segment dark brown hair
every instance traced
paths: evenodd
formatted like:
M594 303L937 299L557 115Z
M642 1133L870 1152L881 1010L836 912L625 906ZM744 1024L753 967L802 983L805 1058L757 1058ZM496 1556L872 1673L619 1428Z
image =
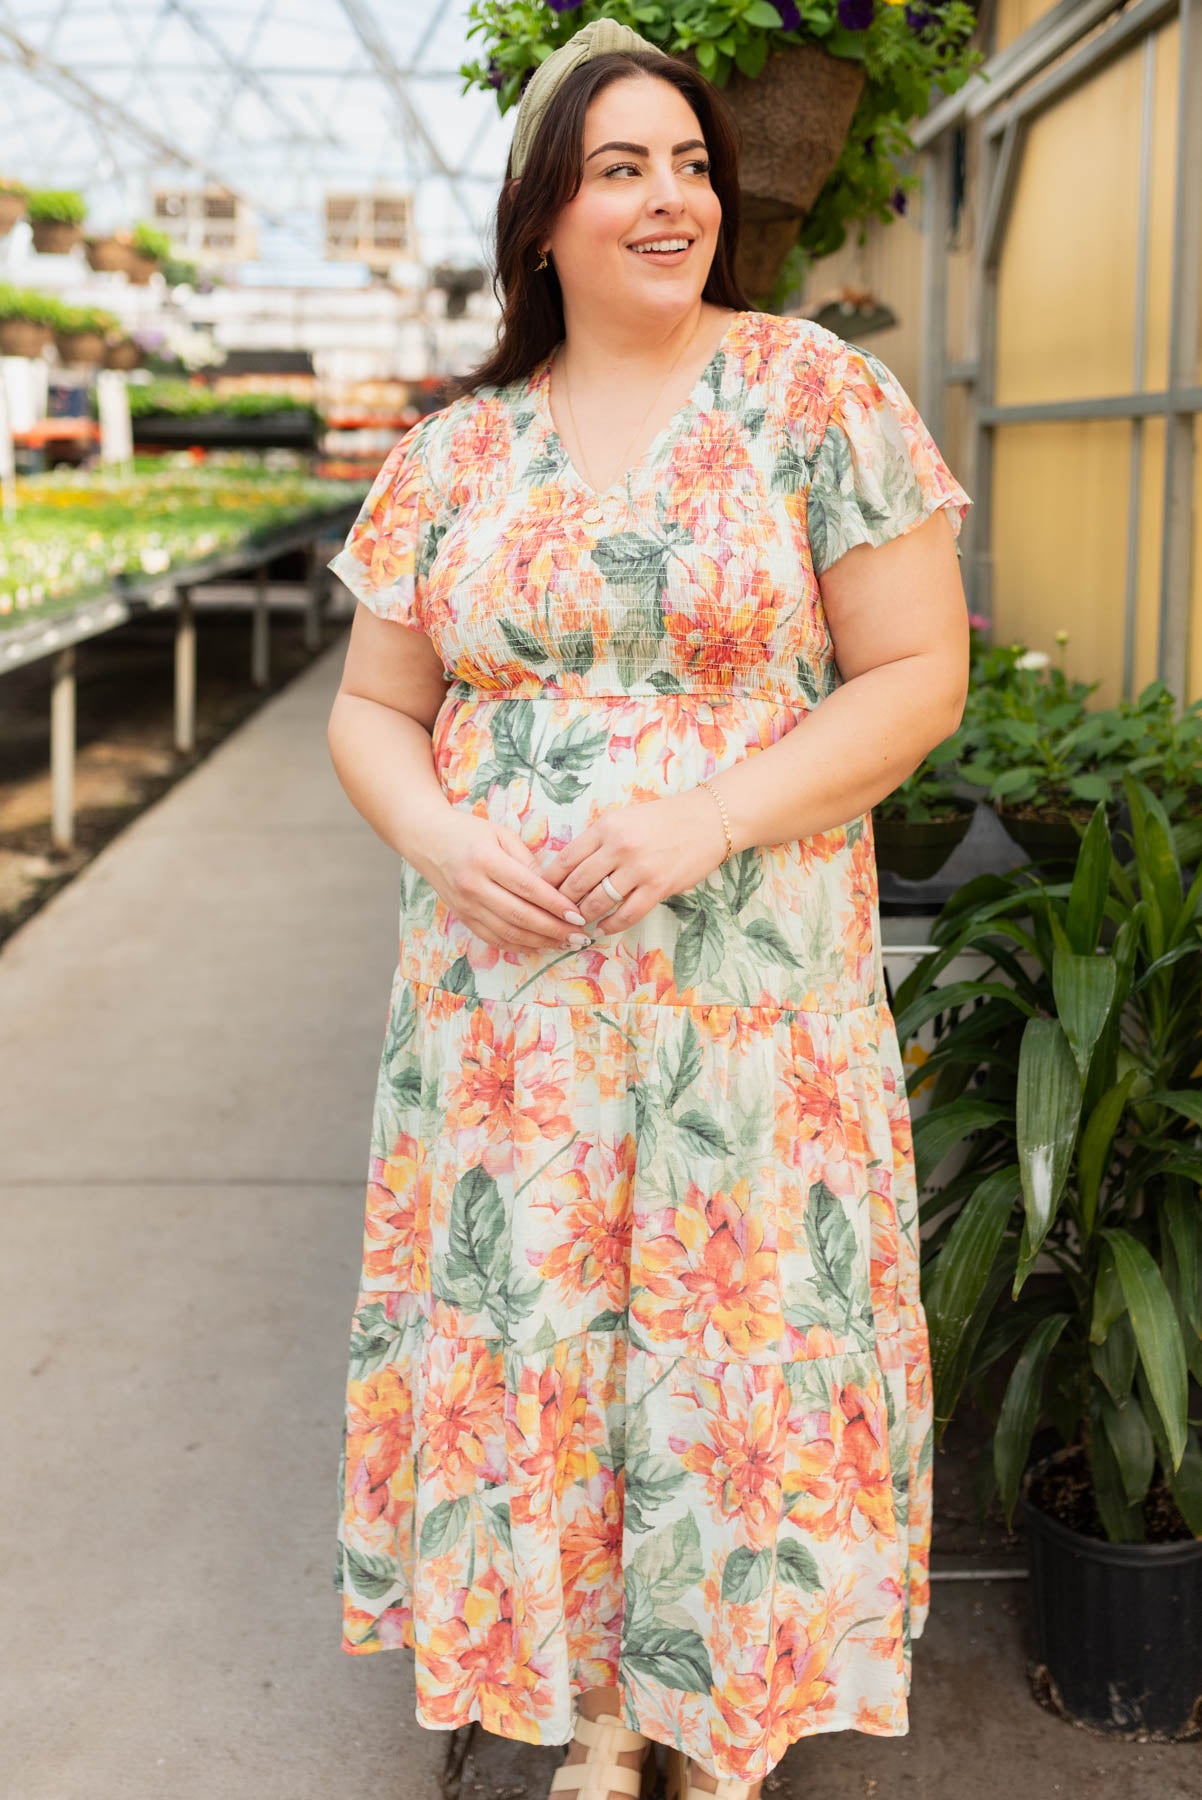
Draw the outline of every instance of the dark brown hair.
M699 120L710 164L710 182L721 206L721 223L702 299L735 310L751 309L733 269L739 221L738 128L727 102L699 71L677 58L638 50L606 53L587 60L567 76L553 94L530 147L521 181L512 186L509 165L496 209L494 291L503 309L496 346L482 364L450 384L449 398L457 398L485 385L503 385L527 377L564 337L562 290L553 263L536 272L538 247L563 206L579 192L582 176L585 115L592 99L614 81L647 74L678 88Z

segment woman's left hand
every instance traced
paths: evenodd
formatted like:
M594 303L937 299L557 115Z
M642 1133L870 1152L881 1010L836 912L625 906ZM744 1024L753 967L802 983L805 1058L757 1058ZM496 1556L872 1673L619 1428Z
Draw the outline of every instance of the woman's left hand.
M726 852L726 838L717 802L708 790L699 786L685 794L609 809L537 870L539 874L569 899L590 926L618 933L637 923L665 898L695 886L716 868ZM606 875L623 898L618 904L600 883Z

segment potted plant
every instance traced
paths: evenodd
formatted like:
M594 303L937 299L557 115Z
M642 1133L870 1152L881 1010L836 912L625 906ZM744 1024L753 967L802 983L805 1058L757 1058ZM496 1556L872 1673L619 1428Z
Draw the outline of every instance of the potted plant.
M873 836L878 864L906 880L923 881L935 876L969 829L976 809L977 800L965 796L957 765L963 740L959 731L929 753L917 770L872 809Z
M1123 700L1107 714L1111 731L1107 750L1121 758L1130 772L1145 782L1160 800L1171 819L1202 818L1202 698L1192 703L1178 716L1175 698L1162 681L1150 682L1135 700Z
M84 243L85 255L89 265L94 271L108 273L112 272L129 273L133 255L131 235L124 230L112 233L85 237Z
M1088 712L1086 702L1098 685L1073 680L1044 653L1016 645L995 647L986 654L972 689L961 728L964 750L961 771L964 781L980 789L1001 819L1009 835L1034 862L1073 865L1082 833L1098 800L1115 806L1125 760L1105 711ZM1056 638L1063 648L1068 638L1062 632Z
M163 262L170 258L173 248L171 239L167 234L144 222L139 222L134 226L131 236L131 251L126 270L132 283L145 286Z
M6 235L17 221L25 214L28 189L23 184L14 180L0 179L0 236Z
M694 61L708 79L725 91L742 129L741 185L745 223L740 234L738 268L745 287L756 298L768 293L793 245L818 256L839 247L849 225L871 216L894 217L885 200L917 183L900 165L913 146L904 127L927 109L931 87L954 93L983 59L969 44L976 16L965 0L949 0L938 8L868 0L628 0L547 0L471 0L468 35L481 38L481 57L460 67L466 85L493 88L502 114L515 104L532 69L585 23L600 17L615 17L667 52Z
M63 305L55 330L56 347L63 362L71 364L100 365L104 362L107 332L119 328L119 322L113 314L102 309L70 306Z
M0 354L29 357L39 356L52 340L57 314L58 303L46 295L0 282Z
M1020 1510L1030 1544L1036 1690L1070 1717L1103 1731L1123 1729L1176 1737L1196 1730L1202 1685L1202 1634L1184 1624L1202 1618L1202 1450L1189 1389L1202 1375L1202 871L1186 884L1166 812L1145 785L1127 775L1123 783L1132 823L1129 861L1116 856L1103 803L1095 807L1071 881L1048 885L1030 872L976 878L951 898L933 929L938 950L898 987L895 1022L902 1041L939 1013L947 1022L919 1074L934 1083L929 1109L913 1123L915 1154L922 1183L956 1146L964 1161L947 1185L926 1199L923 1294L930 1332L937 1432L945 1427L968 1383L981 1395L998 1382L990 1470L1008 1517ZM986 959L983 977L939 985L940 972L966 948ZM1027 1469L1034 1433L1045 1416L1063 1449Z
M70 252L82 238L81 226L87 212L86 200L76 191L44 189L30 191L25 204L32 228L33 246L40 254L64 254Z
M116 369L128 372L140 366L144 358L144 353L134 338L123 332L119 331L107 335L104 357L104 366L109 369Z

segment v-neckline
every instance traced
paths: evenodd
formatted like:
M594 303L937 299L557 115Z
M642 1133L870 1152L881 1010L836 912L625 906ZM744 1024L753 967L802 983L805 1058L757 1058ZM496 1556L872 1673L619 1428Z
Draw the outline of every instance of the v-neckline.
M675 429L684 415L694 406L698 390L706 382L725 349L734 327L748 315L739 309L733 313L709 360L697 376L689 393L628 469L604 490L595 490L578 471L556 426L550 405L551 365L560 346L556 345L542 360L535 372L532 383L536 406L546 432L559 449L564 466L575 484L593 504L599 504L624 489L629 481L657 456L663 444Z

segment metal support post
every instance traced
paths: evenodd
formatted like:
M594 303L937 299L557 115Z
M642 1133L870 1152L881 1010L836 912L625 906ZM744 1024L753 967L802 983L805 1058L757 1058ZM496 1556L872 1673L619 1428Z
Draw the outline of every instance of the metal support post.
M270 622L267 595L267 564L262 564L257 568L254 606L252 624L252 684L257 687L265 687L269 682L270 641L269 630Z
M174 740L177 751L187 753L194 750L196 738L196 625L191 590L185 586L177 589L176 629L174 650L175 676L174 705Z
M56 849L69 850L74 847L74 771L76 744L75 646L67 646L56 654L53 661L51 707L52 843Z

